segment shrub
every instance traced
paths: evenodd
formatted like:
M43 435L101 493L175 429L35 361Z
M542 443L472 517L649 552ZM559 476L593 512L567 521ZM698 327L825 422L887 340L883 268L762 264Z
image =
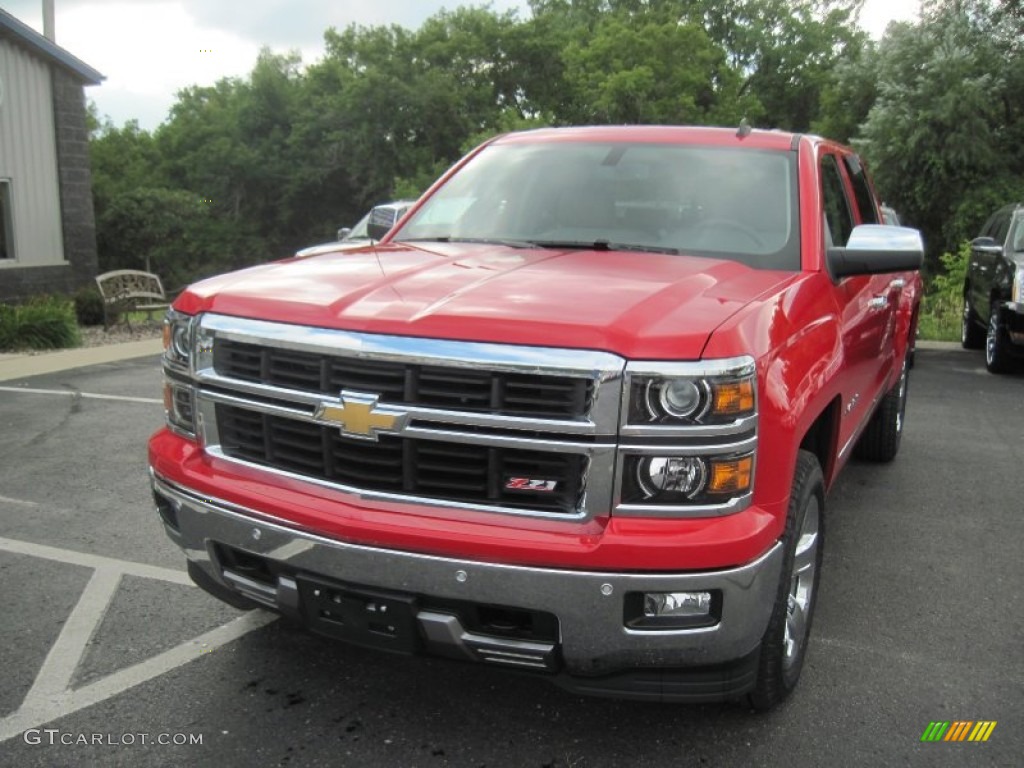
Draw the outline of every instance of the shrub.
M943 253L940 258L944 271L932 278L923 301L918 328L923 339L959 341L963 296L963 288L971 251L970 242L964 241L956 253Z
M6 305L0 307L0 350L35 349L54 349L77 346L80 340L73 304L67 299L43 296L31 299L23 305L14 306Z
M79 325L86 326L95 326L104 324L104 312L103 299L96 287L92 286L83 286L73 296L75 312Z

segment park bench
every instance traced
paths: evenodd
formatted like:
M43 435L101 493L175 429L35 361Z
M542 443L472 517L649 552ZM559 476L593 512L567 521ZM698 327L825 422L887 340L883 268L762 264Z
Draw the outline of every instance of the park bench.
M112 321L116 322L118 316L123 314L130 328L130 312L145 312L151 320L153 312L167 310L170 304L159 277L153 273L137 270L115 270L98 275L95 279L103 302L105 328L109 328Z

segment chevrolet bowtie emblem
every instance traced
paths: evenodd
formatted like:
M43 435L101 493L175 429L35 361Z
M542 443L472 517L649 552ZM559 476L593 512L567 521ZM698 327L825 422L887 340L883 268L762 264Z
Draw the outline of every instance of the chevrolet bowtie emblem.
M378 406L379 396L343 390L339 399L319 403L313 418L320 423L340 427L342 434L349 437L378 441L380 432L401 432L408 420L408 414L398 409L386 406Z

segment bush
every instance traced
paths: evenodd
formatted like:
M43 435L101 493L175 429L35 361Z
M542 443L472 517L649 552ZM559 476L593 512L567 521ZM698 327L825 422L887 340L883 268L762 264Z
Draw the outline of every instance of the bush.
M86 326L95 326L104 324L104 308L102 296L94 286L83 286L73 295L75 314L79 325Z
M923 300L918 326L922 339L955 341L960 339L963 290L971 249L970 242L964 241L956 253L943 253L940 258L944 272L933 277Z
M78 346L80 339L73 303L67 299L54 297L36 297L24 304L16 306L6 305L0 306L0 350L35 349L55 349Z

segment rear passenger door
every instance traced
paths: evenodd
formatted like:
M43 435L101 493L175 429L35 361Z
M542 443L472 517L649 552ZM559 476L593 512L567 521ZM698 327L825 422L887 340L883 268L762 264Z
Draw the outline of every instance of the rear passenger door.
M972 244L971 258L969 267L970 285L970 302L976 316L986 322L991 312L990 301L997 263L1002 253L1002 249L1008 233L1012 210L1004 209L995 213L986 223L978 239L988 237L996 244L982 244L975 240Z

